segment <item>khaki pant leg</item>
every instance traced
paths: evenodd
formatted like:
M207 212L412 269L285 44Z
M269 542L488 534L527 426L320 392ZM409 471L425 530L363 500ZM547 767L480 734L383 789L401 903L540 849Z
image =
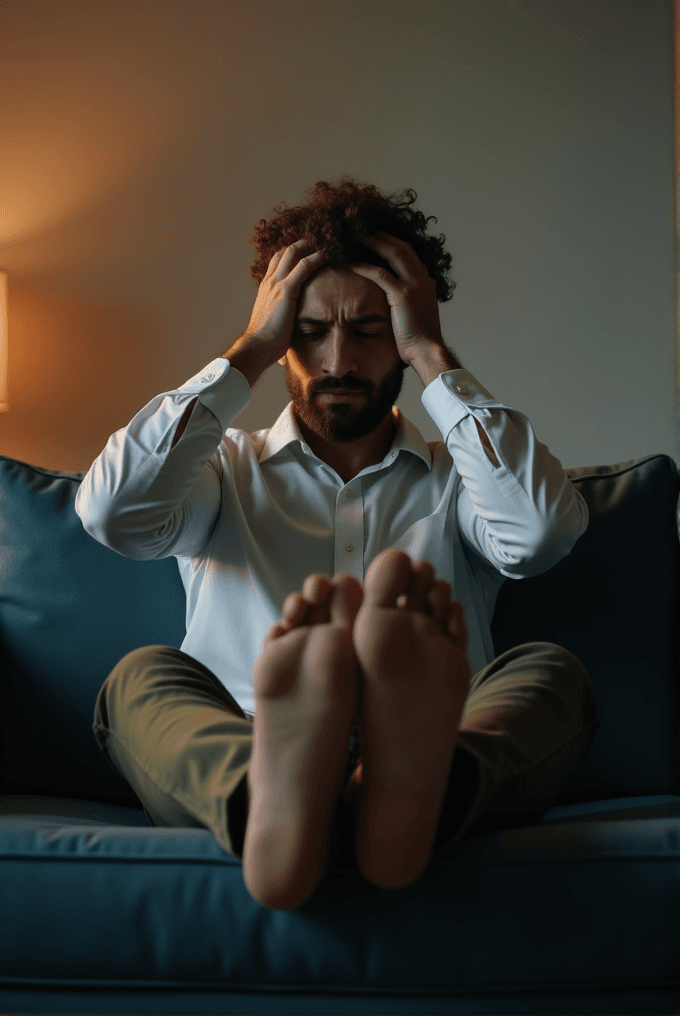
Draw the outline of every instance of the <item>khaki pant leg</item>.
M556 644L532 641L501 654L472 678L461 722L445 800L435 843L435 852L469 834L538 823L558 798L575 766L589 748L599 726L594 689L585 668L575 656Z
M95 708L93 730L103 753L129 783L142 803L151 826L207 827L227 853L241 860L247 815L247 771L252 747L252 721L210 670L195 659L175 647L155 645L139 648L127 654L110 673L99 692Z

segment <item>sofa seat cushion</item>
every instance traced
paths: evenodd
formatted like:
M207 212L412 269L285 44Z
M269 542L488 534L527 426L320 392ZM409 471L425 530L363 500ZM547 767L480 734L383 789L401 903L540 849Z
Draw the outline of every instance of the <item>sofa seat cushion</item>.
M471 836L438 857L414 886L396 891L380 891L355 874L336 872L304 907L284 913L258 906L244 887L240 863L225 854L208 831L148 827L138 809L83 802L0 797L0 859L4 914L0 926L0 979L4 984L175 989L298 990L389 995L508 992L665 987L677 985L677 943L680 939L680 796L664 795L593 802L551 809L540 825Z

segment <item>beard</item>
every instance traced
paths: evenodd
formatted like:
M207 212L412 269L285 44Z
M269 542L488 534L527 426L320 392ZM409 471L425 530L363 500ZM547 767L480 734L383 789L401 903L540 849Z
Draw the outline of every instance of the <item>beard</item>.
M323 440L336 443L348 443L369 435L380 425L391 410L403 387L404 373L408 365L399 359L393 371L383 380L376 391L368 383L328 377L311 385L309 398L305 396L301 383L292 373L286 363L286 384L292 401L295 414L309 429ZM344 387L363 394L357 400L333 402L331 398L319 399L318 395L334 387Z

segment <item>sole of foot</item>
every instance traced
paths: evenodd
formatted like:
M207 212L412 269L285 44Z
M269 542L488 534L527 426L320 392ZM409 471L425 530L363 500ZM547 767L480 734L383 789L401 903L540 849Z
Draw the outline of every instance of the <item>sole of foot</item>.
M243 852L243 877L249 892L261 905L278 910L296 909L309 899L327 872L330 828L345 774L348 742L358 707L360 673L353 644L353 626L363 596L360 584L350 575L338 575L331 581L326 575L309 575L301 593L293 593L284 601L281 622L270 627L253 670L255 704L252 751L248 772L249 808Z
M365 579L363 600L354 627L354 644L362 675L360 723L361 759L360 778L354 791L356 802L356 860L364 876L376 886L393 889L407 887L419 878L431 857L470 678L466 653L467 637L462 605L451 599L451 585L435 578L433 566L423 561L413 562L407 554L389 547L372 562Z

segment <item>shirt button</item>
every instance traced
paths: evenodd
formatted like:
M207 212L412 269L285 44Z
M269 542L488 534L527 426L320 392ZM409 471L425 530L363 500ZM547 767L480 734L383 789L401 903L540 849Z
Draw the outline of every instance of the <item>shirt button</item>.
M349 543L348 542L345 546L345 548L347 552L351 552L354 549L353 544Z
M352 488L346 488L345 494L348 496L352 497L354 492L353 492Z

